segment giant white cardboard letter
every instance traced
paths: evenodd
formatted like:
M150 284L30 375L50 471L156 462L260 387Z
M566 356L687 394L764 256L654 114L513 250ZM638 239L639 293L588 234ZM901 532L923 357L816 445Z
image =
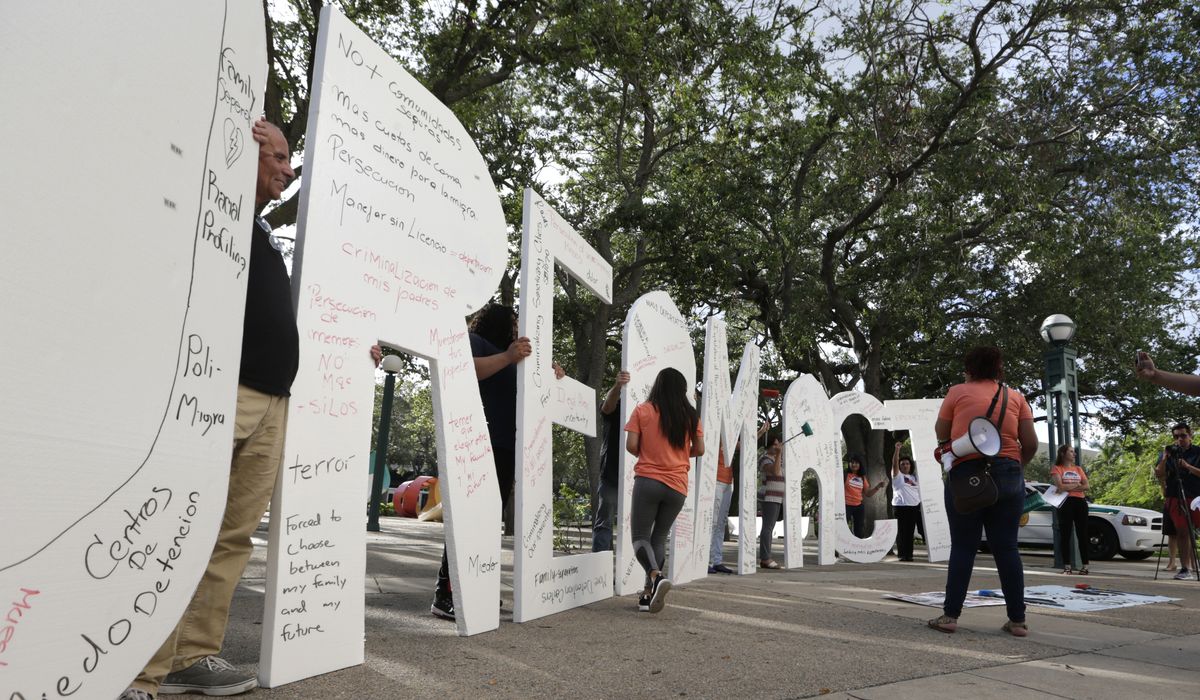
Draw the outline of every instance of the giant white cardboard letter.
M375 339L430 360L449 566L460 634L473 634L498 627L500 504L493 459L464 319L493 295L506 262L506 231L500 203L482 157L454 115L340 13L327 6L322 12L315 63L293 285L301 337L300 371L293 389L284 462L272 507L261 682L269 687L363 662L364 652L365 513L362 484L368 469L374 384L368 349Z
M595 436L595 390L567 376L557 381L552 370L554 271L556 262L604 302L611 303L611 266L532 189L525 189L522 252L520 334L531 339L533 354L518 365L517 427L516 540L514 563L515 622L524 622L612 596L612 553L607 551L554 558L553 554L553 464L552 423Z
M724 528L724 521L713 524L718 453L723 443L726 464L731 464L736 450L743 449L742 464L755 465L752 469L742 469L739 487L739 541L738 570L741 575L756 571L755 539L756 533L756 493L755 426L759 380L759 348L752 342L747 342L744 348L734 389L730 390L729 367L725 321L721 318L713 317L707 320L703 376L705 390L701 402L701 417L705 432L705 454L693 462L700 465L689 474L689 499L676 522L676 530L671 541L670 576L677 584L706 576L714 526Z
M825 565L834 563L834 543L827 534L835 533L836 550L851 561L870 562L881 560L894 543L897 525L894 519L876 520L874 532L866 540L855 537L846 523L844 482L841 477L841 426L846 417L853 414L863 415L877 429L886 423L882 404L872 396L861 392L843 392L828 399L823 388L812 375L801 375L789 388L785 398L785 419L786 479L789 504L799 498L792 480L802 478L801 470L789 468L795 465L810 465L819 477L820 507L819 564ZM789 558L799 549L792 538L785 545ZM814 434L810 437L801 436L802 427L807 421Z
M4 347L0 357L0 555L0 597L7 613L0 625L0 692L4 698L112 698L121 692L176 625L210 557L227 494L258 151L251 137L252 118L261 111L266 61L262 7L254 3L51 2L4 3L0 12L0 154L0 210L4 215L0 318Z
M654 291L639 297L628 311L623 332L622 367L631 373L631 381L622 389L621 410L622 427L627 423L636 405L646 399L659 371L666 367L673 367L681 372L688 383L691 400L696 372L694 355L687 324L671 299L664 291ZM619 530L615 537L616 595L628 595L642 590L644 574L634 555L630 533L630 509L636 458L622 448L618 504Z
M834 531L835 527L834 507L837 493L843 488L840 477L840 451L839 447L840 425L834 423L833 412L824 389L813 375L803 374L791 383L784 396L784 417L783 428L785 459L785 565L790 568L803 566L802 535L795 526L801 516L800 485L805 472L811 470L816 474L818 485L818 565L833 565L836 560ZM803 432L806 423L813 433L810 437Z
M945 506L941 466L931 458L920 459L919 455L931 455L936 447L936 436L933 429L942 399L915 399L911 400L891 400L884 402L881 427L892 430L907 430L910 435L921 500L924 534L930 562L946 561L949 557L950 539L948 522Z

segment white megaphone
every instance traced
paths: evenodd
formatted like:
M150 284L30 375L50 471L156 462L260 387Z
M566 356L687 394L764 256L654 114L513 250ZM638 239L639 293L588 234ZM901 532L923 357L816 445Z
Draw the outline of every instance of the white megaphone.
M979 454L990 457L998 454L1001 446L1001 440L999 430L988 418L980 416L972 419L968 426L967 432L952 441L949 450L942 454L942 459L945 471L949 472L955 459L975 454Z

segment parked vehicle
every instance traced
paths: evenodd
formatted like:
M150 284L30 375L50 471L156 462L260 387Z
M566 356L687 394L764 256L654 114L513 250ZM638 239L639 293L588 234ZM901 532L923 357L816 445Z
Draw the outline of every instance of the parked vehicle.
M1160 544L1162 537L1162 513L1146 509L1124 506L1115 506L1089 503L1089 558L1093 560L1109 560L1119 553L1126 559L1139 560L1149 557ZM1043 505L1027 513L1018 534L1018 543L1022 546L1053 547L1053 506ZM1050 484L1035 482L1026 482L1026 493L1044 493Z

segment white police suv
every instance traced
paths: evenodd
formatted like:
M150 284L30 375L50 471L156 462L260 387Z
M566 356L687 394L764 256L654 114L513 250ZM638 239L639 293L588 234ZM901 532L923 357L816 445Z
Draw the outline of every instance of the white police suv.
M1089 558L1093 560L1109 560L1119 553L1127 559L1140 560L1149 557L1162 542L1162 513L1141 508L1105 505L1089 503L1089 520L1088 533L1090 541ZM1022 525L1018 533L1018 543L1022 546L1053 546L1053 507L1043 504L1022 516ZM1050 485L1045 483L1026 481L1026 494L1043 493Z

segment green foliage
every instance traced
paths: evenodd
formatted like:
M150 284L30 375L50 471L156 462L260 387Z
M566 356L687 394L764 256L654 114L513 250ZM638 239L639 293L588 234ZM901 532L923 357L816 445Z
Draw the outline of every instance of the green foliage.
M397 467L403 473L411 473L433 475L437 474L437 454L431 390L427 379L419 374L397 375L391 420L389 425L386 463ZM372 448L377 444L384 385L381 381L375 388L375 402L372 424Z
M554 426L553 435L553 465L555 482L560 484L560 494L562 488L568 488L580 493L591 493L585 450L585 439L583 435L559 426Z
M1124 435L1112 437L1103 445L1100 456L1088 465L1091 498L1098 503L1133 506L1161 510L1163 503L1162 490L1153 473L1164 447L1170 443L1169 425L1158 426L1146 425L1138 428Z
M1039 451L1025 467L1024 473L1026 480L1046 483L1050 483L1050 471L1053 465L1045 452Z
M590 499L566 484L561 483L553 501L554 534L553 546L556 551L569 553L583 546L583 534L591 520ZM575 536L571 537L573 530Z

